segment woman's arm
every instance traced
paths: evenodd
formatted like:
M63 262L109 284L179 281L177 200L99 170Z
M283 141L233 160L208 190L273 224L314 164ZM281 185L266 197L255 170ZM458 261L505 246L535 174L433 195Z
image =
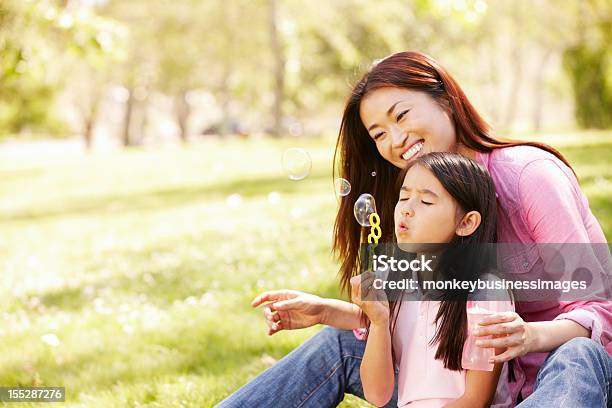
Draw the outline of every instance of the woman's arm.
M344 330L350 330L363 327L360 316L360 308L355 304L336 299L328 298L323 298L324 306L320 323Z
M572 271L586 264L601 267L599 259L589 250L588 243L605 243L605 236L595 221L589 234L582 216L587 202L573 176L563 171L561 165L552 159L539 159L531 162L523 168L519 178L520 215L534 241L538 246L539 254L546 267L553 251L542 251L552 244L557 252L568 251L572 256L565 256L565 271ZM612 301L559 301L560 313L553 321L525 322L515 313L499 314L486 321L479 335L505 334L506 337L482 341L482 347L499 347L508 346L507 352L495 358L495 362L507 361L530 352L544 352L553 350L575 337L589 337L602 345L602 339L612 338ZM595 268L588 267L594 273L599 273ZM582 249L579 257L575 252ZM564 249L564 245L573 250Z
M483 347L494 347L507 346L507 350L503 353L494 357L490 362L497 363L504 362L531 352L549 352L575 337L590 337L590 331L574 321L563 319L559 320L535 322L525 322L515 311L496 314L483 319L482 326L475 334L479 336L491 335L502 336L498 338L477 340L476 345Z
M320 323L347 330L361 327L359 307L351 303L335 299L329 299L303 292L293 290L283 289L284 290L269 291L262 293L251 302L252 307L257 307L263 304L262 308L268 327L268 334L272 335L282 330L291 330L309 327Z

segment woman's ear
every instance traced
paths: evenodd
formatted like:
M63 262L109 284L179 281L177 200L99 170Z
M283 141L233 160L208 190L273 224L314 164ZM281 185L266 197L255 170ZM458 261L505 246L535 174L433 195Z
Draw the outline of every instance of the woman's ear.
M481 216L479 212L475 211L470 211L463 216L456 229L456 234L460 236L469 236L477 229L481 222Z

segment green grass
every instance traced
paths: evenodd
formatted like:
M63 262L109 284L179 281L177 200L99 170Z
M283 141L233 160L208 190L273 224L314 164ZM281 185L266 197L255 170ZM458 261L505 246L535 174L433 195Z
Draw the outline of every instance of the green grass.
M66 386L68 406L117 407L197 407L213 405L315 333L319 328L267 336L262 316L248 306L251 299L262 290L289 287L329 296L338 296L335 264L330 255L331 232L337 203L330 174L334 140L306 141L209 142L185 148L166 148L154 151L130 150L117 153L16 158L0 154L0 351L0 386ZM612 132L593 134L575 134L553 141L574 165L590 202L608 237L612 231L612 168L608 162L612 152ZM313 173L299 183L286 179L280 167L281 152L288 146L301 145L313 155ZM56 334L60 344L52 347L41 340L45 334ZM239 194L243 201L234 208L226 201L231 194ZM366 406L362 401L348 397L343 404L349 407ZM280 194L280 203L268 203L268 194L274 190Z

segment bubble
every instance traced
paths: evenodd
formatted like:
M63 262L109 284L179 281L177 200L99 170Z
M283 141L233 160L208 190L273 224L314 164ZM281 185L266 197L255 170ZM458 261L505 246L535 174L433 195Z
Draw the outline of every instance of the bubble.
M374 170L371 174L372 177L375 177L376 176L376 172Z
M351 189L351 185L349 181L343 178L337 178L334 183L335 189L335 191L337 195L342 197L346 196L350 193Z
M60 345L60 341L56 335L52 333L44 334L41 338L42 342L52 347L56 347Z
M268 202L273 205L280 203L281 199L281 197L279 193L277 192L272 192L268 194Z
M235 208L239 206L242 202L242 198L240 194L232 194L226 198L226 202L229 207Z
M301 180L305 178L310 174L312 163L310 156L306 151L300 148L290 148L285 150L282 156L282 166L289 179L294 180Z
M355 203L354 208L354 214L357 221L360 225L365 227L370 226L369 218L371 214L376 212L376 208L375 201L374 197L369 193L361 194Z

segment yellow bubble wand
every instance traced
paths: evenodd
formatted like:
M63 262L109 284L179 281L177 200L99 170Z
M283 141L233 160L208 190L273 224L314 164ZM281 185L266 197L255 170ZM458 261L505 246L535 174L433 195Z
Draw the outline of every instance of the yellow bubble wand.
M369 215L370 231L367 237L368 247L368 252L367 271L373 271L373 259L374 251L377 246L378 242L382 235L382 232L380 226L380 219L379 215L375 211Z

